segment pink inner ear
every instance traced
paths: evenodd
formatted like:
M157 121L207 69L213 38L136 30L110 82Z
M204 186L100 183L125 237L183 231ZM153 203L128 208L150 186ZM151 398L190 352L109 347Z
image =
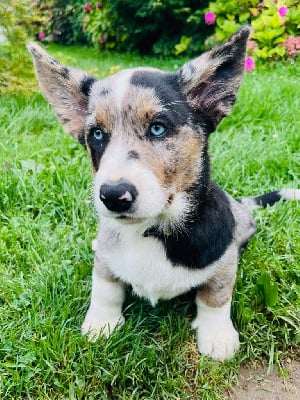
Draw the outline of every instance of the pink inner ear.
M189 92L188 97L193 103L194 108L204 111L210 110L210 109L215 107L220 100L220 94L217 83L209 81L205 81L200 83Z

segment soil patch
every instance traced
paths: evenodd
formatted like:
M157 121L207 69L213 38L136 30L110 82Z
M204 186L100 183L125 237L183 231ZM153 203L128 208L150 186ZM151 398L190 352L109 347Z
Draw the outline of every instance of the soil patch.
M290 361L285 364L285 376L281 376L277 368L274 368L272 372L267 373L267 368L263 366L258 366L255 368L242 367L240 371L238 384L232 388L227 399L234 400L300 400L300 362L288 360Z

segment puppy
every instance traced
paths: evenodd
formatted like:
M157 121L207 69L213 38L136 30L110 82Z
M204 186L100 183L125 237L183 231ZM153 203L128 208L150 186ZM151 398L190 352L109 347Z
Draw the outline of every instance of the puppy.
M196 287L197 315L192 325L197 331L198 351L217 360L224 360L232 356L239 347L239 337L230 318L230 308L239 255L257 228L249 210L272 204L281 199L300 199L300 190L283 190L252 198L236 201L211 181L209 167L208 138L223 118L230 113L243 77L245 54L249 28L244 26L227 41L186 64L174 74L151 68L126 69L99 81L79 70L63 66L33 42L27 46L33 57L41 91L53 107L65 130L87 149L94 171L94 202L100 218L99 234L92 244L95 254L91 300L82 328L83 334L88 334L90 340L96 340L99 334L109 335L116 326L123 324L122 307L126 285L130 285L136 294L147 299L154 305L161 299L170 299Z

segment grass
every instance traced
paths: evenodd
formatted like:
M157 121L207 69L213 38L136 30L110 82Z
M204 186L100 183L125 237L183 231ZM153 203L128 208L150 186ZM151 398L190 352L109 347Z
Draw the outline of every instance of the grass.
M232 313L242 341L241 351L231 360L218 364L197 353L194 334L189 327L196 310L188 296L161 303L154 309L145 301L128 294L125 306L126 323L120 332L116 332L107 340L101 339L93 345L80 335L80 327L89 302L92 262L91 242L96 232L96 222L91 199L91 170L84 150L62 131L48 105L38 93L29 97L7 96L0 99L0 117L2 128L0 132L0 336L0 399L192 399L211 400L225 398L227 389L233 384L241 364L268 361L269 365L277 364L282 367L285 357L300 357L300 289L300 208L296 202L281 203L269 209L256 211L258 233L248 246L242 257L234 296ZM300 160L299 81L300 63L288 66L279 65L272 69L264 68L247 75L233 113L211 137L212 171L215 180L236 197L260 193L282 187L300 187ZM140 59L129 55L98 55L94 50L51 46L49 51L66 63L86 69L100 77L114 68L141 65L150 65L172 70L182 64L183 60Z

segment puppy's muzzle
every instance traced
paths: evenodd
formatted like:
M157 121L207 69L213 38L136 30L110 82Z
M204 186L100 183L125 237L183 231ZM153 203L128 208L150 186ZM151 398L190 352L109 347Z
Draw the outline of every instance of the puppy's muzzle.
M122 180L118 180L120 181L106 183L102 184L100 188L100 199L108 210L113 212L120 213L129 212L133 211L133 205L135 201L138 194L136 187L129 182Z

